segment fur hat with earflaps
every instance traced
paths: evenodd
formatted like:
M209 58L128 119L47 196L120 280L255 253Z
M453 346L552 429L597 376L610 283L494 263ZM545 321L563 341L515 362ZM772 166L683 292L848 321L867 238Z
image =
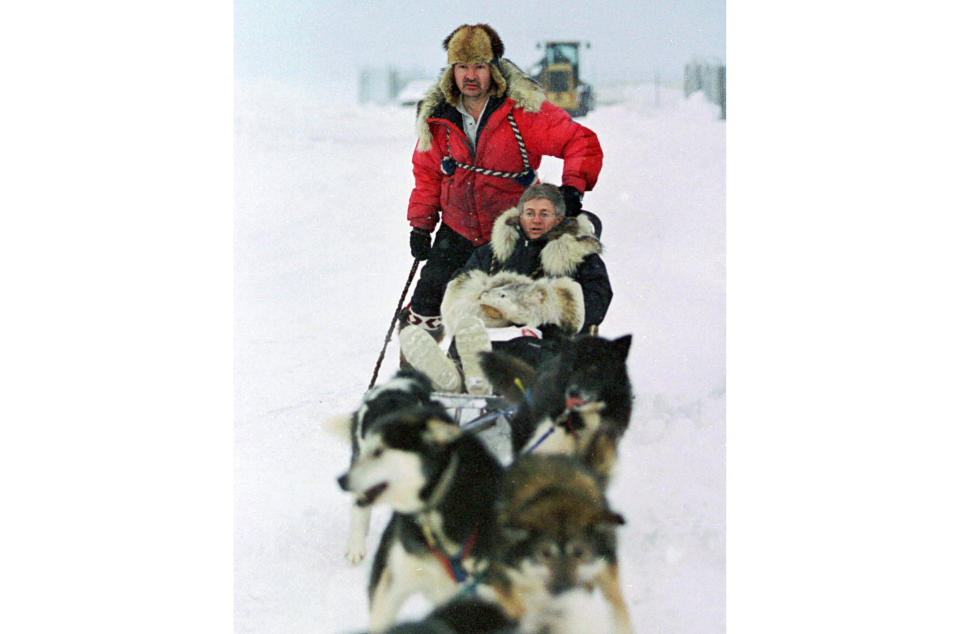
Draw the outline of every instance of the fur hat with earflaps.
M460 99L460 91L456 84L453 69L456 63L485 63L489 65L492 85L492 94L501 98L507 90L507 83L500 70L500 61L504 52L504 45L496 31L487 24L468 25L464 24L453 31L442 43L448 54L447 67L440 78L440 87L447 102L456 108Z

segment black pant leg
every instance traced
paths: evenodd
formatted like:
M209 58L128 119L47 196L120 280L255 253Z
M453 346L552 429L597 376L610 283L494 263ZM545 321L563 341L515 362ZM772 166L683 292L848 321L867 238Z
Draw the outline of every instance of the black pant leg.
M458 234L446 225L442 223L437 232L427 260L422 269L411 300L411 309L419 315L428 316L439 315L445 286L455 272L465 265L473 251L474 247L471 241Z

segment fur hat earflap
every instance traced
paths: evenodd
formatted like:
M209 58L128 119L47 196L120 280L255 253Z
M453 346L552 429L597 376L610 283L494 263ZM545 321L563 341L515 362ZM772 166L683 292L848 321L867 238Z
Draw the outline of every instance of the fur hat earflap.
M493 87L492 93L497 97L503 97L508 87L500 68L500 61L504 52L504 45L496 31L487 24L464 25L457 28L444 39L443 47L447 52L447 67L440 78L440 85L447 102L455 108L459 101L460 93L455 81L453 71L454 65L460 63L485 63L489 65Z

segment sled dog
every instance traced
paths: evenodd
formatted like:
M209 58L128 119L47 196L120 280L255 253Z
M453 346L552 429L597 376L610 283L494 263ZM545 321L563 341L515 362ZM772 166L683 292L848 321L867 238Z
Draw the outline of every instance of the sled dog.
M330 419L327 423L328 428L343 435L349 433L351 441L351 465L357 461L364 436L380 418L405 408L430 405L441 409L443 405L431 400L431 385L429 379L421 373L412 369L401 369L389 380L368 390L357 410L347 415ZM363 560L366 554L366 538L368 534L371 514L370 505L356 499L350 513L350 525L346 553L347 560L354 566Z
M586 460L603 480L609 477L615 458L616 444L628 426L632 405L632 392L626 362L632 338L629 334L614 340L592 336L582 335L563 344L558 355L536 370L519 360L501 352L483 353L480 363L496 392L519 406L511 422L511 437L514 457L530 452L575 455Z
M376 503L388 505L395 511L385 530L374 558L368 590L370 601L370 626L373 631L381 631L392 624L407 597L418 592L437 605L449 600L463 582L484 572L497 539L494 502L502 476L502 466L477 436L460 430L443 409L427 406L407 409L378 419L363 437L357 459L346 473L338 479L341 488L356 495L358 504L364 506Z
M556 455L533 455L520 458L504 472L501 489L495 503L498 535L483 585L476 596L460 595L437 608L423 620L399 624L385 631L392 634L424 633L577 634L584 632L630 633L631 626L618 575L615 531L625 520L608 507L602 488L593 473L576 458Z
M609 508L601 485L591 470L577 459L567 455L536 455L522 456L505 472L503 489L497 503L497 516L501 537L491 570L489 583L506 613L523 624L522 631L570 631L556 625L552 628L545 627L560 611L567 621L576 620L577 601L565 604L561 599L566 593L575 592L587 597L597 590L613 628L601 630L622 633L631 632L630 621L619 580L615 529L626 522L622 516Z

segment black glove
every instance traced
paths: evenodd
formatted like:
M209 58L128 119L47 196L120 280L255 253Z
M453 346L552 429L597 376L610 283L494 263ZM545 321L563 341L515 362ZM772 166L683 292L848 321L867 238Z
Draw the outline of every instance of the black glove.
M410 248L412 256L417 260L424 260L428 258L431 246L431 242L430 233L423 229L419 228L413 228L410 235Z
M582 194L572 186L568 185L563 185L559 188L563 198L566 210L565 217L574 217L578 215L582 208Z

